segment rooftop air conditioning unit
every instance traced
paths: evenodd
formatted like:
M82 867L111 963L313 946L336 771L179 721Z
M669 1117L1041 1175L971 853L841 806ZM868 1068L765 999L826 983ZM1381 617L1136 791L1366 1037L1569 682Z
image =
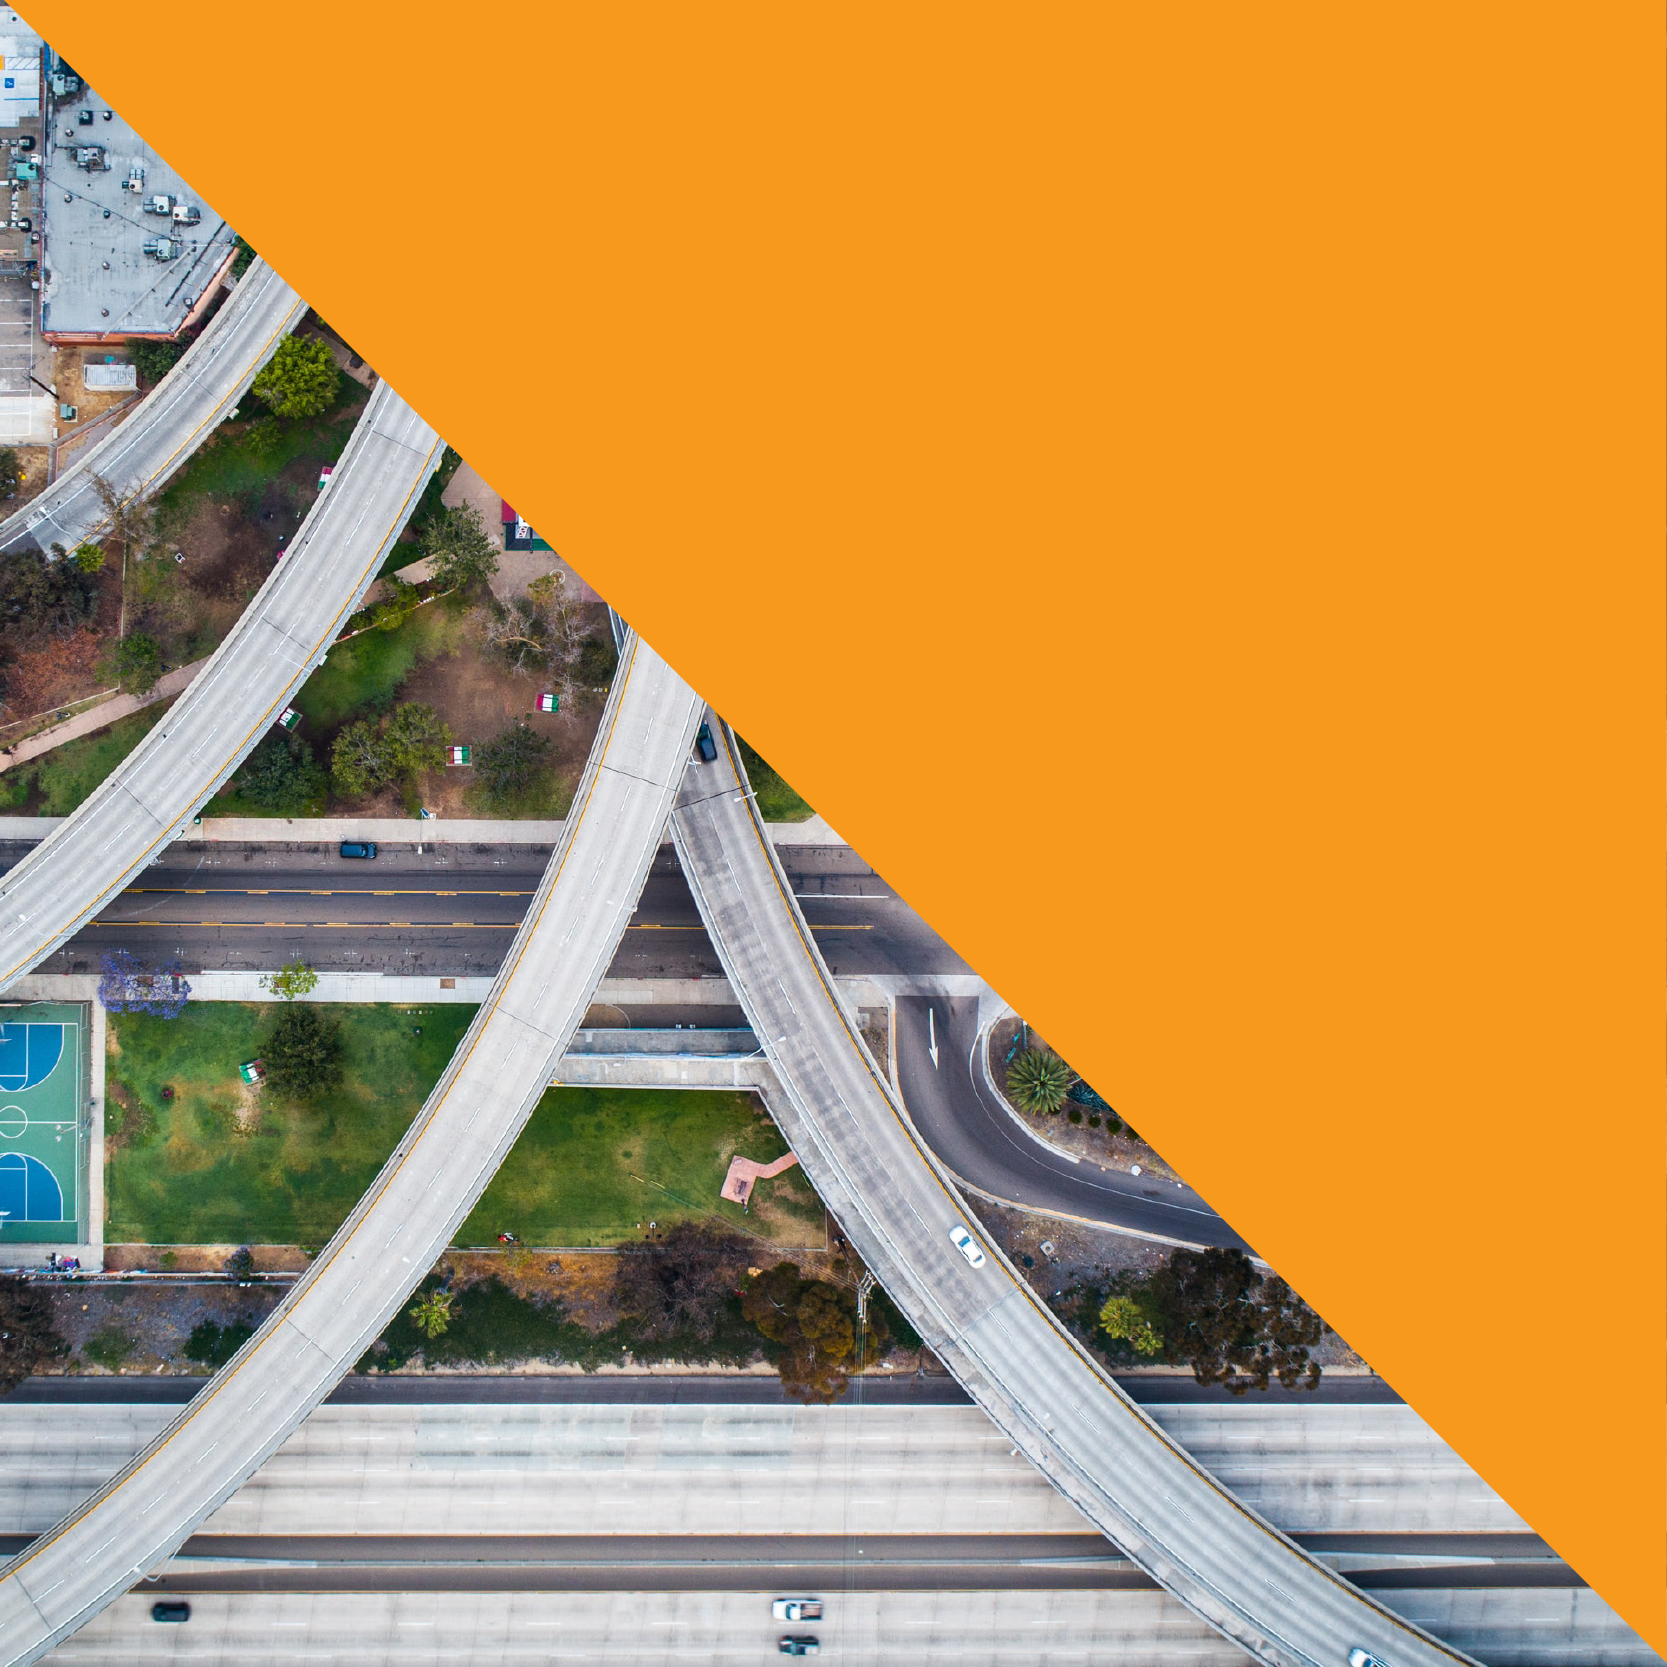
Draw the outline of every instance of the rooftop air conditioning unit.
M159 261L170 261L178 257L181 252L181 245L175 240L166 237L147 239L143 246L144 253Z
M144 212L165 217L171 214L174 204L172 197L167 195L158 194L148 198L144 205Z
M172 218L174 223L184 225L195 225L201 222L202 216L200 208L194 205L177 204L172 211Z

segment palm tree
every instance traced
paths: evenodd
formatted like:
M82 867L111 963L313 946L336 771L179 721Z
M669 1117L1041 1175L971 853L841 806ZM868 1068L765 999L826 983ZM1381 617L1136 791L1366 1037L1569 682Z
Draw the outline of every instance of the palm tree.
M432 1340L442 1335L448 1329L454 1298L450 1291L436 1290L420 1297L414 1306L409 1312L424 1336Z
M1057 1113L1064 1101L1072 1074L1064 1061L1050 1051L1027 1049L1007 1069L1007 1092L1016 1106L1033 1114Z

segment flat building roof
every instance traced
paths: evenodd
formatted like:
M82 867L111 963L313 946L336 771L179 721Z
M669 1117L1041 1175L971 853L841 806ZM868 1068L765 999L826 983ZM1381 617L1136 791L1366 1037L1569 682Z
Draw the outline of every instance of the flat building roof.
M183 329L226 271L235 250L235 231L91 88L83 84L63 97L49 94L41 144L42 248L41 334L51 341L92 341L131 337L173 337ZM46 75L74 73L47 49Z

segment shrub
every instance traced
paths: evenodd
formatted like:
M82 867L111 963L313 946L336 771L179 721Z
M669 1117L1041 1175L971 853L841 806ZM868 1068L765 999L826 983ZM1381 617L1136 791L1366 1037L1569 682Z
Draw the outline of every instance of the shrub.
M1103 1120L1098 1112L1088 1114L1087 1121L1088 1126L1092 1128L1099 1128Z
M618 657L612 641L598 636L593 636L585 640L579 652L576 670L577 680L586 687L597 688L605 687L611 680L617 667Z
M288 336L281 342L273 356L254 379L251 390L276 416L287 419L304 419L317 416L329 409L337 397L342 379L327 344L319 339Z
M176 342L135 340L128 344L129 357L143 380L151 385L159 382L182 356L185 350L184 344Z
M181 975L179 961L170 959L154 972L124 947L103 952L100 959L101 975L97 991L98 998L108 1012L140 1012L170 1020L178 1016L189 998L191 986Z
M249 1247L245 1246L235 1251L225 1260L223 1266L227 1279L234 1283L246 1283L252 1279L255 1271L253 1253Z
M20 1278L0 1276L0 1394L13 1389L33 1372L64 1351L65 1346L54 1328L50 1298L45 1291Z
M1057 1113L1064 1101L1070 1080L1070 1072L1064 1061L1050 1051L1026 1048L1009 1066L1007 1072L1007 1092L1018 1109L1034 1114Z
M1083 1114L1081 1110L1074 1106L1069 1109L1067 1114L1068 1120L1071 1124L1080 1126L1083 1122Z
M160 646L154 638L144 633L135 633L119 641L115 646L114 661L116 679L127 693L140 696L151 693L163 673Z
M246 1322L235 1322L223 1327L212 1320L199 1323L192 1331L184 1347L184 1353L188 1359L216 1370L228 1363L237 1352L253 1336L253 1327Z
M473 760L480 789L490 804L508 807L525 796L545 775L552 743L520 719L515 719L505 730L474 750Z

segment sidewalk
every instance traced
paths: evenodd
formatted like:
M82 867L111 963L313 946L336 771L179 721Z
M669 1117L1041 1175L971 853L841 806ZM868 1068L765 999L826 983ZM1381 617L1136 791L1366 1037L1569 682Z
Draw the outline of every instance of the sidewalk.
M181 835L180 843L207 841L277 845L330 845L342 840L373 841L390 845L457 844L555 846L565 825L560 820L533 820L377 818L252 818L207 818ZM841 845L845 843L819 816L803 823L767 824L772 841L778 846ZM42 841L58 827L63 818L0 816L0 841ZM0 759L0 769L20 758Z
M191 683L207 663L206 658L166 673L149 694L142 696L117 694L71 718L0 750L0 772L39 756L67 742L97 731L122 718L179 694ZM17 821L50 821L43 818L18 818Z

